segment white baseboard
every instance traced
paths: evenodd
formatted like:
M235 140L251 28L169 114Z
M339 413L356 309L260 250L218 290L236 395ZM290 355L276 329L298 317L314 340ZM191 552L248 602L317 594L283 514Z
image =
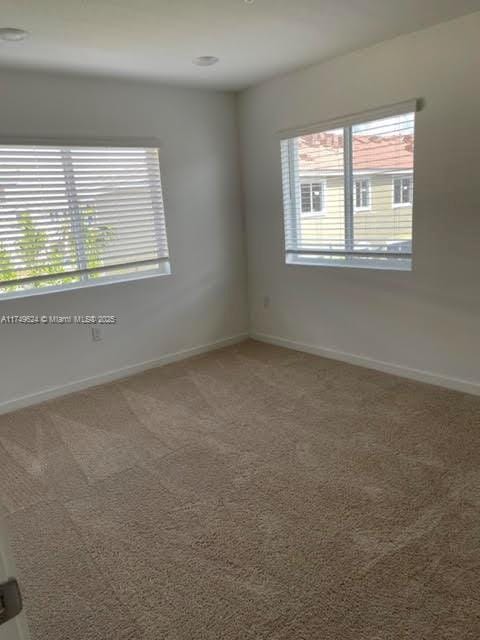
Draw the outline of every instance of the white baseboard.
M242 342L249 337L253 339L283 347L353 364L410 379L451 389L458 391L480 396L480 383L439 375L431 372L414 369L399 365L376 360L367 357L322 347L315 346L275 336L253 332L249 335L245 333L226 338L210 343L164 355L159 358L139 363L74 381L65 384L47 388L35 393L25 395L0 403L0 414L5 413L36 404L77 391L113 381L181 360Z
M139 363L74 381L61 385L44 389L38 392L22 396L0 403L0 414L5 413L36 404L74 392L83 390L91 387L110 382L133 375L177 361L236 344L249 338L246 332L210 343L164 355L159 358Z
M358 355L327 348L315 346L275 336L251 332L250 337L256 340L299 351L305 352L348 363L418 381L474 395L480 395L480 383L456 378L452 378L426 371L414 369L400 365L385 362Z

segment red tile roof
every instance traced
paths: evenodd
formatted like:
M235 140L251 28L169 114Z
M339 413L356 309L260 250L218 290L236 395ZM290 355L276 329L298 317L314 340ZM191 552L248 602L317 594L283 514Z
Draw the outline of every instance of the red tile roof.
M414 134L403 135L397 134L378 136L380 135L365 135L353 134L353 162L355 171L368 170L413 170ZM343 135L325 132L299 137L299 171L343 172Z

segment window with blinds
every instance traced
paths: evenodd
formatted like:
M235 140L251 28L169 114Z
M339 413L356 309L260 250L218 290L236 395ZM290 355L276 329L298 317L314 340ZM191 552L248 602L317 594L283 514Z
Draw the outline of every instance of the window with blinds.
M142 277L150 274L169 273L169 258L158 154L157 148L77 146L41 145L0 145L0 295L39 289L76 287L88 284Z
M282 136L281 146L285 228L286 263L382 268L410 270L412 263L412 230L415 123L416 102L412 101L359 116L336 120L334 126L318 125L305 131ZM322 210L324 214L320 216L304 216L306 210L310 211L314 206L305 185L322 185Z

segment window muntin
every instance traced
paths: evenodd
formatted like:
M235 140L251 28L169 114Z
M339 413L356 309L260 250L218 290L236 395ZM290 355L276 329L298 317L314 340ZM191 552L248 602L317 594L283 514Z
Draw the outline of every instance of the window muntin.
M75 287L169 272L168 246L157 148L73 147L47 145L0 145L0 296Z
M414 137L415 115L413 111L347 125L340 129L321 131L302 135L282 140L282 165L285 223L286 262L301 264L319 264L397 269L411 269L412 237L412 206L397 210L392 199L392 180L399 176L412 176L411 187L413 199ZM301 210L300 183L314 179L319 181L328 179L324 195L329 208L324 215L313 220L305 219ZM360 215L363 210L369 215Z
M393 201L395 206L408 206L412 205L413 199L413 180L412 176L401 176L393 178L393 191L394 197Z
M300 185L301 189L301 212L306 215L319 214L324 211L324 182L304 182Z

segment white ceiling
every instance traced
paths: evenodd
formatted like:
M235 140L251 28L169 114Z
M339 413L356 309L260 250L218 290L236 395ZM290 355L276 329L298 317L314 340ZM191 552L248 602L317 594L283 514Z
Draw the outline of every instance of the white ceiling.
M0 66L19 66L142 78L222 89L239 89L284 72L463 15L480 9L480 0L255 0L251 5L242 0L0 0L0 27L19 27L32 32L28 40L20 43L0 43ZM200 55L214 55L221 59L215 67L193 67L191 60Z

